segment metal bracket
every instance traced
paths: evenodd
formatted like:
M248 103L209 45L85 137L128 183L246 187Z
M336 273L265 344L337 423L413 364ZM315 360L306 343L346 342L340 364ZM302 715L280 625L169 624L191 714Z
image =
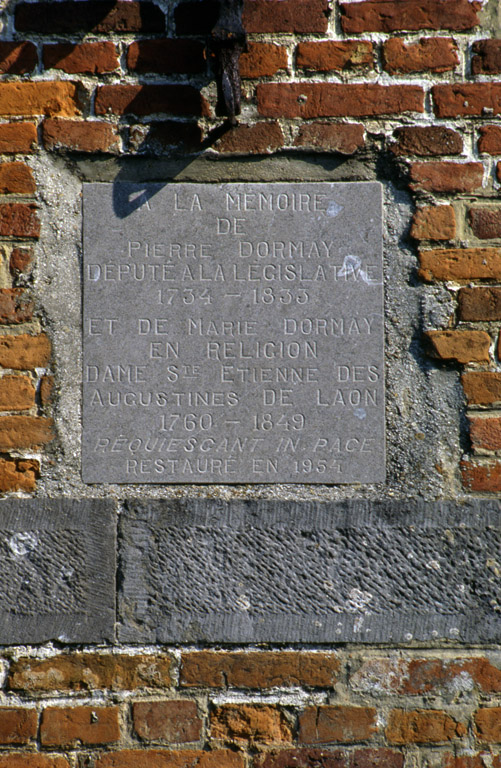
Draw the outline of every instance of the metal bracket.
M241 108L241 82L239 70L239 63L240 55L247 50L247 43L246 34L242 22L243 0L220 0L220 9L218 21L212 30L210 48L212 56L215 60L218 93L217 114L229 117L232 125L236 123L236 115L240 114Z

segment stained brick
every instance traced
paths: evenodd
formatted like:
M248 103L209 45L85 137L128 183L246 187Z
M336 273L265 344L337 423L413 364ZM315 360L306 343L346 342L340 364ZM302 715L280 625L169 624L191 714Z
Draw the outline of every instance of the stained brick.
M480 239L492 239L501 237L501 208L471 208L469 211L469 219L474 235Z
M471 193L479 190L482 186L484 169L482 163L427 162L429 163L412 163L410 170L411 181L410 188L417 191L429 191L441 193Z
M34 335L22 334L20 335L14 335L0 336L0 365L4 368L18 370L31 370L37 367L45 367L50 360L51 352L51 346L49 338L44 334Z
M253 125L239 125L225 133L214 145L214 149L220 152L225 153L262 154L269 154L283 147L284 141L284 137L280 125L275 122L264 122Z
M476 279L501 280L501 248L452 248L447 249L423 250L419 252L420 270L420 277L425 280L469 280Z
M477 710L474 716L474 720L476 733L478 739L485 742L497 743L501 743L501 707L491 707Z
M368 67L373 68L373 46L371 42L367 41L351 40L353 41L330 41L308 42L299 43L297 50L297 67L325 72L362 67Z
M169 146L180 146L186 151L199 149L202 141L202 132L200 126L195 123L186 123L166 120L154 122L144 125L132 126L130 130L130 145L132 150L138 152L162 153Z
M181 40L172 38L159 40L145 40L134 42L129 46L127 54L127 66L132 70L139 73L147 73L151 72L160 74L183 73L196 73L204 71L206 66L203 54L204 48L201 42L192 40Z
M208 651L189 652L182 655L180 675L180 684L184 686L197 687L213 687L220 688L228 686L240 688L259 689L275 687L303 686L320 687L332 687L337 680L340 667L339 658L333 653L274 652L223 653Z
M14 248L11 253L9 261L9 268L12 275L16 276L22 273L28 273L33 265L33 249Z
M257 86L258 109L261 114L270 117L311 118L333 116L371 116L423 111L423 91L420 86L406 85L383 86L375 84L302 83L263 83Z
M391 150L397 155L437 156L452 154L456 155L462 153L463 143L460 135L452 129L441 126L402 126L395 130L394 135L397 141L390 146Z
M404 760L403 754L397 751L385 748L379 748L375 749L358 749L351 753L350 758L350 768L403 768Z
M270 33L281 32L304 33L324 33L327 29L327 21L328 4L327 0L244 0L243 23L246 30L251 33Z
M476 492L492 492L499 493L501 490L501 463L493 462L486 464L479 464L469 461L462 461L460 464L463 486L468 490ZM488 721L487 723L487 732L488 730Z
M146 750L123 750L109 753L99 756L95 762L95 768L139 768L144 766L148 768L244 768L243 756L239 753L228 750L199 751L189 750L176 751L156 749Z
M135 733L143 740L156 741L162 740L172 743L192 742L200 740L202 733L202 721L198 716L196 702L189 700L167 700L169 701L137 702L133 703L133 721Z
M341 15L341 22L344 32L350 34L358 34L366 31L371 32L415 31L423 29L430 29L434 30L447 29L459 31L471 29L479 23L478 13L482 3L465 0L409 0L367 0L363 2L340 3Z
M458 315L460 320L471 322L482 321L492 321L501 320L501 288L495 287L464 287L459 291L458 298Z
M478 148L480 152L494 155L501 154L501 126L488 125L480 127L480 134L478 142Z
M489 358L490 337L485 331L453 330L445 331L428 331L425 335L430 342L432 355L441 359L460 363L479 362L488 362ZM406 718L409 713L404 712L401 717L396 715L395 728L397 728L397 721L402 723L403 729L408 719L409 728L419 727L413 725L414 720ZM423 716L427 722L434 717L433 712ZM418 717L417 724L421 722ZM396 743L393 739L392 743Z
M21 658L12 663L8 679L9 689L29 691L75 691L101 689L122 690L134 690L140 688L167 688L171 686L170 670L171 666L171 658L164 655L160 656L138 655L133 656L80 653L79 654L55 656L45 659Z
M117 153L120 148L120 139L117 126L101 121L78 121L58 119L46 119L43 124L43 142L46 149L53 150L63 149L71 151L94 153L98 152L109 153Z
M299 716L299 742L313 744L332 743L336 742L347 743L368 740L376 731L376 710L372 708L347 706L322 706L308 708Z
M349 124L343 123L335 124L327 122L316 121L302 125L294 142L295 146L318 151L336 152L347 155L352 154L365 145L363 124Z
M466 732L465 726L458 722L441 710L423 710L407 711L399 709L394 709L390 713L385 733L389 743L405 745L415 743L440 743L464 736Z
M497 417L487 417L469 416L470 430L470 439L474 450L480 450L497 451L501 449L501 418Z
M165 20L162 12L154 2L131 2L127 0L69 0L58 2L56 11L54 2L20 3L15 10L15 25L17 30L35 32L39 34L47 34L85 32L105 33L114 32L129 32L160 33L165 27Z
M7 116L22 115L26 116L37 115L73 117L80 114L80 102L76 84L68 81L38 81L36 82L6 82L0 83L0 114Z
M19 162L9 162L7 163L0 163L0 194L33 194L36 190L36 186L31 169L26 164Z
M6 375L0 378L0 411L19 410L24 410L29 409L35 405L35 388L30 378L26 376L12 375Z
M44 709L42 716L40 732L40 738L42 746L70 746L80 743L84 745L97 745L111 743L117 741L120 736L120 732L117 707L102 707L80 706L81 707L63 708L49 707Z
M40 466L38 461L34 459L0 459L0 493L19 491L23 491L29 493L35 490L36 484L36 480L39 475ZM0 768L2 765L0 754Z
M16 122L12 123L0 124L0 154L29 153L33 152L37 142L37 131L35 123L25 122Z
M242 704L226 704L215 707L211 714L210 721L212 738L225 740L258 742L266 744L272 744L292 741L292 733L283 712L277 706Z
M448 240L454 238L456 233L456 221L453 206L443 205L441 206L430 206L417 209L413 217L410 235L419 240Z
M36 737L38 721L38 716L36 710L32 709L12 708L1 707L0 710L0 744L5 745L23 745L27 744Z
M458 50L452 38L436 38L423 38L416 42L405 43L401 38L394 38L386 41L383 45L383 65L385 70L392 74L404 74L428 71L438 73L453 70L459 63Z
M249 42L247 52L242 54L239 64L240 69L240 73L243 78L256 78L266 76L271 76L281 70L287 69L288 64L287 51L285 47L271 43L256 43Z
M458 83L456 84L442 84L433 86L432 91L435 114L440 118L457 117L495 115L501 114L501 83Z
M501 402L501 373L486 371L478 372L463 372L461 380L468 404L486 405Z
M46 69L58 69L70 74L101 74L114 71L119 67L117 51L115 44L111 42L80 43L78 44L60 43L43 46L43 64Z
M472 58L472 70L473 74L497 74L501 73L501 40L497 39L488 39L484 40L479 40L474 42L472 48L475 55Z
M10 289L0 289L0 323L11 324L17 324L29 321L33 315L33 303L21 288L12 288Z
M191 86L185 85L157 85L153 84L139 85L125 85L111 85L98 88L95 103L96 114L103 115L110 113L121 115L126 114L134 114L140 116L158 113L170 113L176 115L209 115L207 103L198 90Z
M36 46L30 42L24 42L20 43L12 42L0 41L0 74L24 74L32 71L36 66L38 62L38 58Z
M345 752L316 748L304 748L300 749L294 749L275 751L270 752L255 759L255 768L348 768L347 759Z
M23 415L4 415L0 417L0 451L7 451L19 449L30 448L48 443L54 438L53 423L52 419Z

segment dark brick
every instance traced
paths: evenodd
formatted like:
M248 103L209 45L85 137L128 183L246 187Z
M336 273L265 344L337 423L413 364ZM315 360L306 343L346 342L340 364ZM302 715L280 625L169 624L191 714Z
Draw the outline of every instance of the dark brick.
M397 141L391 145L391 150L397 155L436 156L461 154L463 147L462 137L452 129L441 126L406 126L395 129L394 135Z
M127 54L127 66L132 70L139 73L157 73L161 74L182 73L198 73L204 71L206 66L203 54L205 48L200 42L191 40L165 39L161 40L145 40L132 43L129 47Z
M20 3L15 10L15 26L18 31L31 31L41 34L72 33L78 32L85 33L133 32L152 33L161 33L165 28L165 20L162 12L153 2L130 2L126 0L85 0L67 0L60 2Z
M92 43L71 44L63 43L45 45L43 49L43 62L46 69L58 69L70 74L80 73L85 74L101 74L114 71L119 67L117 51L115 44L110 42L96 42Z
M35 45L30 42L17 43L13 42L0 41L0 74L24 74L30 72L36 67L38 60L37 50Z
M495 287L462 287L459 292L458 297L459 315L459 320L472 322L481 321L496 321L501 320L501 288Z
M149 123L145 125L132 126L130 130L130 142L131 148L134 152L160 154L167 148L177 146L187 151L199 149L202 141L202 130L197 123L186 123L168 120Z
M478 239L486 239L501 238L501 208L471 208L469 211L469 219L473 232Z
M472 70L473 74L497 74L501 73L501 39L489 39L487 40L480 40L473 43L473 51L475 54L472 59Z
M152 84L142 85L127 85L111 85L98 88L95 103L96 114L100 115L113 114L133 114L140 116L158 113L170 113L176 115L201 115L208 116L209 112L207 103L198 90L192 86L184 85L156 85Z

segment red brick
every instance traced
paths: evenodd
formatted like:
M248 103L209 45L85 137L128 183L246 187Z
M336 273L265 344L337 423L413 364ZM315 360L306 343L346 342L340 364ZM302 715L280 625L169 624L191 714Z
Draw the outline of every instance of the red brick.
M200 126L195 123L185 123L165 120L131 127L130 132L130 146L132 151L141 152L151 152L155 154L163 152L166 147L179 146L188 151L199 149L202 141L202 132Z
M177 751L154 749L148 750L123 750L102 755L96 759L95 768L144 768L192 768L244 768L244 762L241 754L230 750L197 751L191 750Z
M64 757L29 753L12 753L8 754L2 753L0 756L0 768L70 768L68 761Z
M487 39L485 40L478 40L473 43L472 49L475 54L472 58L472 71L474 75L481 74L497 74L501 73L501 40L497 39Z
M33 304L24 291L20 288L12 288L10 289L0 289L0 323L9 324L17 324L26 322L32 319L33 311Z
M131 2L127 0L88 0L82 1L72 0L57 4L57 13L54 12L54 2L20 3L15 10L15 25L17 30L35 32L39 34L53 34L78 32L115 33L127 32L160 33L165 27L164 15L153 2Z
M485 768L485 753L458 755L445 752L442 757L442 762L443 768ZM500 755L489 755L489 761L492 767L493 768L501 768Z
M242 54L239 65L241 78L255 78L274 75L277 71L287 69L288 65L287 51L285 47L277 45L273 43L254 43L250 42L246 53Z
M501 280L501 248L472 248L458 249L452 248L447 249L423 250L419 252L420 268L420 277L425 280L464 280L468 281L474 279Z
M442 118L451 117L497 115L501 114L501 83L459 83L457 84L443 84L433 86L432 91L435 115Z
M501 288L497 287L463 287L458 294L458 318L463 321L471 322L482 321L490 321L501 320Z
M494 155L501 154L501 126L488 125L480 127L480 134L478 142L478 146L479 152L486 153Z
M351 753L350 758L350 768L403 768L404 758L403 753L385 748L378 748L376 749L358 749Z
M136 655L132 656L83 653L72 655L61 655L45 659L21 658L12 663L8 679L8 687L13 690L34 691L76 691L101 689L122 690L134 690L140 688L169 688L171 684L170 672L171 659L167 656Z
M36 66L38 62L38 58L36 46L30 42L17 43L13 42L0 41L0 74L24 74L32 71Z
M201 42L191 40L169 39L161 39L157 40L145 40L133 43L129 46L127 54L127 67L133 71L140 73L147 73L152 72L161 74L182 73L196 73L204 71L206 67L204 56L204 48Z
M37 206L33 204L9 203L0 205L0 236L8 237L33 238L38 238L40 233L40 223L37 214Z
M23 163L19 162L10 162L8 163L0 163L0 194L33 194L36 190L36 186L31 169Z
M383 45L383 65L385 70L392 74L403 74L428 71L440 73L452 70L459 64L458 50L452 38L437 38L422 38L418 41L406 43L401 38L394 38L386 41Z
M2 707L0 710L0 744L5 745L21 745L28 744L31 740L35 739L37 734L38 716L36 710L32 709L10 708Z
M348 768L347 763L347 758L345 752L316 748L304 748L300 749L292 749L269 752L263 755L256 757L254 763L256 768Z
M189 700L170 700L164 701L134 702L133 707L133 721L135 733L144 741L157 741L161 740L173 743L193 742L200 740L202 733L202 720L198 717L196 702Z
M470 437L473 450L478 450L499 451L501 448L501 417L487 417L469 416L470 430Z
M257 86L258 111L263 115L270 117L311 118L333 116L371 116L423 111L423 89L419 86L406 85L396 86L383 86L375 84L302 83L264 83Z
M39 476L40 472L40 466L38 461L33 459L16 459L10 460L4 459L0 459L0 492L2 493L18 491L31 492L35 490L36 484L36 480ZM0 768L2 764L0 758Z
M33 249L14 248L11 253L9 261L9 268L12 275L16 276L21 273L27 273L30 271L33 264Z
M454 154L461 154L463 147L462 138L455 130L441 126L403 126L396 129L394 133L397 142L389 146L395 155L436 156Z
M469 208L469 219L474 235L480 239L492 239L501 237L501 208Z
M252 125L241 124L231 129L227 132L215 143L214 147L217 151L227 153L254 154L270 154L283 147L284 141L284 137L280 125L275 122L267 123L263 122Z
M410 230L411 237L420 240L448 240L454 238L456 233L456 226L455 213L452 206L444 205L440 206L430 206L417 209L413 217L411 231Z
M342 123L336 124L319 121L302 124L294 143L295 146L318 151L336 152L347 155L352 154L364 146L365 142L364 135L364 127L360 124L348 124Z
M180 674L180 685L191 687L232 687L252 689L259 689L275 687L305 686L312 687L331 687L337 681L341 663L334 653L315 653L282 651L278 652L236 652L232 653L205 651L183 653Z
M467 490L477 492L492 492L499 493L501 490L501 463L497 463L479 464L468 461L461 461L460 466L463 485Z
M339 706L328 705L317 707L309 707L299 716L299 741L303 743L312 744L331 743L335 742L348 743L370 739L377 729L376 722L376 710L372 708L347 706Z
M83 745L95 745L111 743L117 741L120 737L120 732L118 716L119 711L117 707L103 707L82 706L69 708L48 707L43 710L40 732L40 739L42 746L73 746L79 743Z
M44 334L34 335L22 334L20 335L14 335L0 336L0 366L7 369L22 370L32 370L37 367L45 367L49 361L51 356L51 346L49 338Z
M327 22L328 4L327 0L244 0L243 25L248 33L270 33L279 32L304 33L325 33L327 29Z
M7 451L33 447L48 443L54 438L53 423L52 419L23 415L5 415L0 417L0 451Z
M475 729L477 738L484 742L488 742L501 743L501 707L492 707L488 708L482 708L477 711L474 716Z
M198 90L191 86L185 85L149 85L111 85L98 88L95 103L96 114L103 115L111 113L120 115L125 114L134 114L140 116L158 113L171 113L177 115L209 115L207 103Z
M30 153L34 151L37 143L37 131L36 124L28 122L14 122L16 123L0 124L0 154Z
M12 375L6 375L0 378L0 411L21 410L26 410L32 408L35 404L35 388L30 378L26 376Z
M364 2L358 2L340 3L341 15L341 22L343 31L348 34L358 34L366 31L371 32L415 31L423 29L447 29L459 31L470 29L479 23L478 13L482 3L465 0L408 0L368 0Z
M410 189L418 191L429 191L441 193L471 193L479 190L482 186L484 168L482 164L473 162L467 163L442 162L415 163L411 164L410 173L411 182Z
M72 117L80 114L80 102L76 84L68 81L53 82L49 81L39 81L35 82L6 82L0 83L0 115L10 116L19 115L39 115Z
M292 741L292 732L283 713L278 707L270 705L238 704L227 704L214 707L210 719L211 735L213 739L221 739L239 742L243 741L258 742L266 744L271 744Z
M46 69L58 69L70 74L101 74L115 71L119 66L117 51L115 44L111 42L79 43L60 43L43 46L43 64Z
M467 733L465 726L458 722L441 710L423 710L407 711L399 709L395 709L390 712L387 726L385 731L388 742L392 744L403 745L415 743L443 743L463 736Z
M486 371L478 372L463 372L461 380L468 404L492 405L501 401L501 373Z
M373 44L368 41L350 40L352 41L327 41L298 43L297 52L297 66L304 69L318 70L324 72L362 67L373 68L374 64L373 57Z
M445 331L429 331L424 334L430 343L433 355L443 360L451 360L459 363L480 362L488 362L489 358L490 337L485 331L467 330L449 330Z
M78 121L58 119L48 119L43 122L43 142L46 149L53 150L63 149L71 151L95 153L95 152L116 153L120 150L120 139L117 126L100 121Z

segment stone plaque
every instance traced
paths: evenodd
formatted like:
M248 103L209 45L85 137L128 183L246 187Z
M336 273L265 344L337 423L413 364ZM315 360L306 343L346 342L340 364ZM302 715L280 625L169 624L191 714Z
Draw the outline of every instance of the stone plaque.
M499 559L501 544L501 507L499 502L478 500L461 503L363 502L321 503L192 501L131 501L121 518L120 559L122 566L119 597L120 639L129 642L312 642L399 642L441 640L464 642L498 642L501 633Z
M84 298L83 479L90 483L367 483L385 480L381 184L377 183L241 184L139 184L84 184Z
M53 500L43 499L22 500L12 499L0 501L0 543L2 567L0 577L0 644L36 643L52 640L63 642L101 642L114 639L115 605L115 521L112 502L101 500L76 501L68 499Z

